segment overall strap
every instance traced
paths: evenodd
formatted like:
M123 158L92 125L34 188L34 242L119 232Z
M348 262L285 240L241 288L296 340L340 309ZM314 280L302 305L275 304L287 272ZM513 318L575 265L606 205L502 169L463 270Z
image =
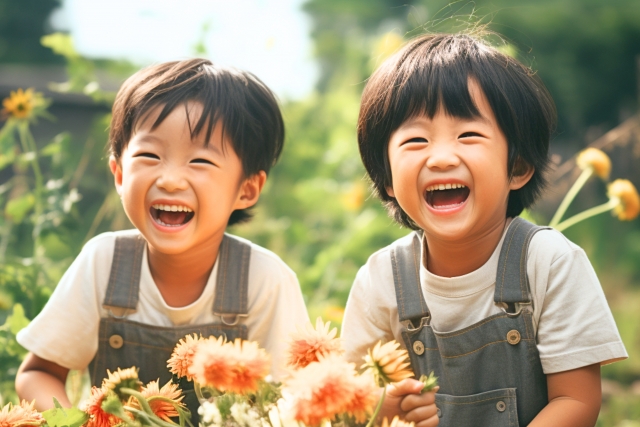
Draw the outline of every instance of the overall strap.
M225 233L219 250L218 265L213 311L214 315L221 317L223 324L234 325L238 323L241 317L246 317L248 313L248 283L251 249L250 245L236 238Z
M143 254L147 243L141 235L116 236L113 258L108 285L103 303L103 307L113 315L119 317L129 313L135 312L137 308L140 278Z
M429 319L429 311L421 289L419 277L422 238L418 233L414 233L394 244L391 249L391 259L398 311L400 321L410 321L415 329L422 327L422 319Z
M533 224L519 217L515 217L512 221L506 233L499 257L494 298L495 303L503 303L510 305L517 303L527 304L531 302L527 273L527 253L529 244L534 234L539 231L550 227L541 227Z

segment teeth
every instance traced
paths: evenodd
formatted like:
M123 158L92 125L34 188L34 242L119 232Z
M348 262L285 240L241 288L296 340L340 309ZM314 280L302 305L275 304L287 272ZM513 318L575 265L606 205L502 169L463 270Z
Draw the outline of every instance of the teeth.
M158 210L168 211L175 212L192 212L194 211L190 208L185 206L179 205L171 205L156 204L152 205L152 207Z
M448 183L446 184L437 184L427 187L427 191L443 190L448 189L465 188L465 185L457 183Z

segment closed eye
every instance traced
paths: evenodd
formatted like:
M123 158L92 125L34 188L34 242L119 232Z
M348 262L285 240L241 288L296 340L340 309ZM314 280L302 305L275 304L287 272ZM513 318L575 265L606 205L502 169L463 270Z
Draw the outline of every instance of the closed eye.
M404 143L428 143L428 140L422 137L415 137L405 141Z
M190 161L190 163L208 164L213 165L215 166L216 165L212 162L206 159L201 158L197 158Z
M145 157L155 159L159 159L159 156L155 154L147 152L144 152L134 155L134 157Z
M476 137L484 137L484 136L476 132L465 132L459 136L459 139L465 138Z

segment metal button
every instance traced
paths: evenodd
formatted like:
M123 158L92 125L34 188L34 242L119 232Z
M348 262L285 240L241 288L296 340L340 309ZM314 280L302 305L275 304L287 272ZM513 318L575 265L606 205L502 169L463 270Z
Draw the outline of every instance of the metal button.
M413 343L413 349L416 355L421 355L424 353L425 349L424 344L420 341L418 340Z
M122 347L124 342L122 337L119 335L115 334L109 337L109 344L112 348L117 349L121 348Z
M517 345L521 340L521 336L518 330L512 330L507 333L507 334L506 338L508 343L512 345Z
M442 417L442 413L440 408L437 408L437 415L440 419Z
M496 405L496 409L500 412L504 412L505 411L507 406L505 402L503 401L498 401Z

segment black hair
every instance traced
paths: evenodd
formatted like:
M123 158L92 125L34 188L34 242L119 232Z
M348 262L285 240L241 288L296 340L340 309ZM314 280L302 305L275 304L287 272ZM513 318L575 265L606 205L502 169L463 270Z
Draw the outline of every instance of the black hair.
M216 65L205 59L192 59L188 60L168 62L148 67L139 71L124 82L114 101L109 140L110 153L118 162L124 149L135 131L136 124L141 120L156 106L163 106L151 129L157 128L176 107L185 106L188 101L200 102L203 107L198 120L188 120L192 139L205 130L205 145L209 142L216 123L221 122L224 135L229 139L233 149L242 162L244 176L248 177L260 171L268 172L280 156L284 141L284 124L275 96L263 82L249 72ZM227 225L248 221L251 215L248 209L233 211Z
M556 126L556 111L554 102L541 80L527 67L475 37L464 34L429 34L414 39L379 67L369 79L363 93L357 131L360 153L376 194L385 204L390 215L401 225L414 229L420 228L401 208L395 199L387 194L386 188L393 186L388 156L388 144L391 136L406 120L419 115L425 115L432 119L441 107L447 115L463 118L473 118L480 115L469 92L469 80L474 78L484 93L508 144L508 172L510 177L526 172L530 166L534 169L533 177L520 189L511 191L509 195L506 216L515 216L534 203L546 184L544 175L549 163L548 151L550 138Z

